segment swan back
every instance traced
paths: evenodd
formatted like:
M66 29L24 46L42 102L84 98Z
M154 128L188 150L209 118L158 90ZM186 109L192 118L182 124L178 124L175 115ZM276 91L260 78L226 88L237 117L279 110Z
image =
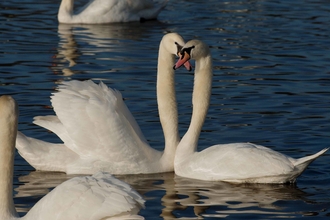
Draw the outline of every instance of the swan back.
M62 0L61 4L59 8L58 16L58 20L60 23L83 24L97 24L119 22L128 22L144 20L156 19L158 15L161 11L166 5L167 1L156 3L151 0L92 0L87 4L75 13L74 12L74 0Z

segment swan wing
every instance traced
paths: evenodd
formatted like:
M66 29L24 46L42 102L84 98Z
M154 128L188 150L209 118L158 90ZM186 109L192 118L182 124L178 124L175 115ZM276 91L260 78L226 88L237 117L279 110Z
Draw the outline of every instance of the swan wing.
M73 81L65 82L59 86L59 92L54 93L51 99L52 104L58 118L57 120L49 121L47 128L55 132L63 141L65 145L83 159L91 159L95 158L101 161L107 161L116 162L144 160L152 159L156 151L149 146L138 125L125 104L119 91L109 88L101 82L99 85L90 80L88 81ZM64 129L56 129L57 124L59 120Z
M68 146L73 146L74 144L74 139L73 141L70 135L62 123L58 118L58 117L53 115L49 115L47 116L38 116L34 117L34 119L33 123L50 131L54 133Z
M117 216L120 220L122 216L132 217L132 219L138 219L142 216L137 217L137 214L142 207L143 209L145 200L130 186L126 183L117 179L108 173L100 172L92 176L76 177L62 183L44 197L27 213L26 218L29 219L51 220L68 219L72 220L97 219L110 219Z

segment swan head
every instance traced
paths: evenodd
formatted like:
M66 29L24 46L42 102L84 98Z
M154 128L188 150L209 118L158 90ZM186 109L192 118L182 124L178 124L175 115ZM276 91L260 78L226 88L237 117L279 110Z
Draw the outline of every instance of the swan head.
M165 35L164 35L161 41L161 45L171 54L178 56L180 56L180 53L182 49L185 44L185 42L182 37L182 36L177 33L169 33ZM190 71L192 68L189 62L185 62L183 65L187 68L186 69Z
M188 63L190 59L198 60L203 58L209 56L210 53L209 48L205 43L199 40L195 39L193 40L191 40L184 45L181 50L178 54L179 58L178 62L175 64L173 68L174 70L179 68L183 65L186 65L187 61Z

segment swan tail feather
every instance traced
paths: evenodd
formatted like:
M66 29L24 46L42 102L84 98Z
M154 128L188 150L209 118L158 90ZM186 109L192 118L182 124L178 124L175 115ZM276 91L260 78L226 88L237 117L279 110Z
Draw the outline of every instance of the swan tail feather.
M312 155L297 159L294 163L294 165L300 172L301 173L307 168L309 164L319 157L325 153L330 149L328 148L326 148Z
M64 172L66 171L67 164L75 160L78 156L63 144L55 144L46 142L36 139L25 136L24 134L18 131L16 141L16 147L20 155L33 167L37 170L53 171L57 171Z

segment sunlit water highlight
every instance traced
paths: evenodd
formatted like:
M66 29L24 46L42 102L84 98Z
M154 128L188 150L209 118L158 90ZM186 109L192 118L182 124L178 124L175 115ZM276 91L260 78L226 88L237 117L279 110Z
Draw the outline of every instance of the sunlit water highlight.
M104 81L107 85L121 91L126 102L151 145L162 150L164 143L158 117L155 90L158 45L161 38L166 32L178 32L187 39L196 38L202 39L210 45L214 63L214 77L211 106L200 139L199 150L217 143L250 142L264 145L293 157L303 157L330 146L330 30L330 6L327 1L216 1L170 1L167 8L161 13L158 21L142 23L97 25L59 25L55 19L60 1L9 0L0 3L0 44L0 94L12 94L20 105L20 119L19 130L29 136L52 142L59 142L56 136L32 124L33 116L53 114L49 100L50 95L61 81L91 79ZM147 199L146 208L140 212L147 219L208 219L225 218L239 219L310 218L325 218L330 215L330 158L328 153L312 164L302 175L295 186L237 185L191 180L177 177L172 173L166 174L119 176L138 190ZM15 205L22 215L52 188L71 177L61 173L36 172L17 154L15 160ZM180 131L182 136L189 125L191 108L191 94L193 75L182 69L177 72L177 90L179 105Z

